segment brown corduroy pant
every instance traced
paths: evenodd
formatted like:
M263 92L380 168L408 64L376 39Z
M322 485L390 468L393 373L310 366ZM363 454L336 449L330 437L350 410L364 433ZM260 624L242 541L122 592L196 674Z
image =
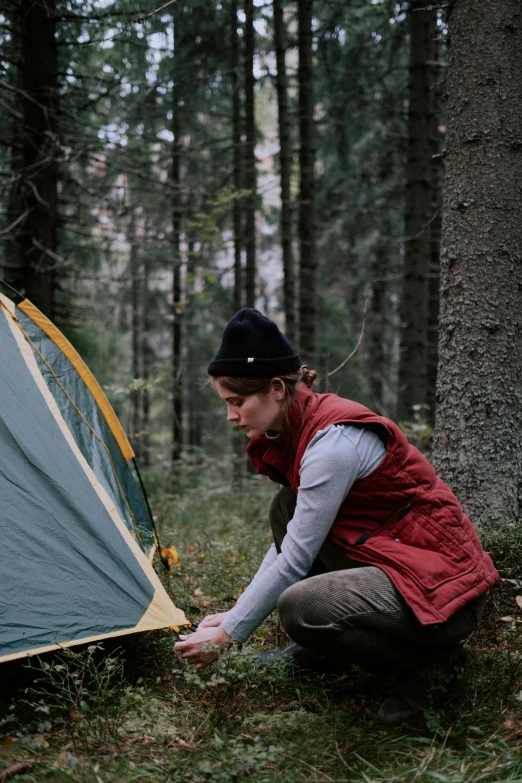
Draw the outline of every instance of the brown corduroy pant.
M484 595L470 602L446 621L437 625L422 626L383 570L372 566L364 566L350 559L340 547L326 539L307 577L284 591L278 602L280 618L285 631L295 642L321 655L325 654L344 664L355 663L367 669L429 667L444 663L457 649L458 643L475 631L483 612L485 601ZM296 497L290 488L284 486L272 499L269 514L271 528L278 552L295 509Z

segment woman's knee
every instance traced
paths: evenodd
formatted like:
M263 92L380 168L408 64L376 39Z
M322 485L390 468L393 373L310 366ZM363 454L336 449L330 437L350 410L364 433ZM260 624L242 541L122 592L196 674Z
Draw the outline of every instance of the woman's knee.
M318 597L307 583L311 580L304 580L287 588L281 595L278 601L278 610L280 619L284 629L291 638L299 642L303 634L308 632L321 622L320 606L317 601Z
M279 598L277 606L281 623L288 636L296 642L300 642L300 632L302 628L302 622L298 592L296 589L299 585L293 585L285 590Z

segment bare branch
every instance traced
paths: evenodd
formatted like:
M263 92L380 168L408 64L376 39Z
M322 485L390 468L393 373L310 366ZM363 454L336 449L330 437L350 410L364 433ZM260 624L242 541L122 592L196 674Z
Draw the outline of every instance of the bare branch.
M168 0L168 2L143 16L130 21L130 22L123 26L121 30L109 37L89 42L82 45L90 46L112 40L122 34L127 29L134 24L144 21L168 7L174 4L178 0Z
M364 334L368 302L374 286L380 279L379 277L370 284L366 292L363 310L363 317L360 334L356 344L351 353L344 359L342 363L326 375L328 379L334 374L344 367L349 360L356 354L361 344Z
M9 233L13 229L26 218L30 211L28 208L24 213L18 216L14 222L4 229L0 230L0 235L4 235Z

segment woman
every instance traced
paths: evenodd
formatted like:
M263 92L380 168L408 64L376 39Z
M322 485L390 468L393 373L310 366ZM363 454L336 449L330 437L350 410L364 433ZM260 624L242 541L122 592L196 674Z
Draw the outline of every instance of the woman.
M242 643L277 606L284 629L296 644L282 652L304 666L340 667L355 663L374 670L406 671L397 692L383 703L378 716L388 724L397 724L423 710L424 683L415 670L450 663L461 642L476 628L483 611L486 591L499 577L455 495L436 475L429 462L406 439L398 425L355 402L330 394L316 394L310 389L317 374L304 366L285 335L257 310L243 308L226 326L221 347L208 369L214 388L226 405L228 420L242 429L250 440L247 450L254 467L282 486L272 501L269 514L274 541L250 585L230 611L205 617L194 634L182 636L174 649L198 669L210 664L233 639Z

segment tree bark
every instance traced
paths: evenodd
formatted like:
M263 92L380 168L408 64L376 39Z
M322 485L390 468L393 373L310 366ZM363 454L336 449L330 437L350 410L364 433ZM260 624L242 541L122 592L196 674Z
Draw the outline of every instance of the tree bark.
M180 39L178 29L180 14L173 15L174 43L174 57L172 105L173 116L172 123L173 142L172 147L172 184L173 188L172 213L172 374L172 401L173 425L172 460L179 460L183 439L183 390L181 361L182 357L182 316L181 263L182 202L181 191L181 162L182 146L181 142L182 126L181 114L182 110L181 81L178 77L178 46Z
M151 376L152 354L152 348L150 342L151 327L149 293L149 262L145 257L143 267L142 306L142 340L141 344L142 364L142 374L144 385L141 397L141 422L142 432L140 454L141 461L144 466L150 466L150 392L148 386Z
M19 8L19 21L20 53L17 72L18 108L23 118L17 126L21 130L11 157L14 185L10 194L8 208L8 225L21 218L8 241L6 256L6 278L50 318L54 318L54 301L56 254L57 194L57 120L58 98L55 0L29 0Z
M300 141L299 160L300 170L299 224L300 270L299 313L299 348L305 360L313 364L316 359L316 331L317 309L316 295L317 279L317 261L315 249L315 142L314 115L314 99L312 65L312 26L313 0L300 0L298 6L299 66L298 70L299 88L299 119Z
M285 318L285 331L292 344L296 339L295 282L293 253L292 248L292 213L290 183L291 175L291 161L292 157L288 108L286 61L286 40L283 7L282 0L273 0L274 28L274 43L275 47L277 72L276 79L280 152L279 157L281 197L281 237L283 268L283 294Z
M253 66L255 45L254 30L254 5L253 0L245 0L244 9L246 18L244 32L245 130L245 153L244 157L245 187L248 192L245 201L245 234L246 268L245 273L246 307L255 307L256 242L256 224L255 217L257 197L256 190L257 185L255 147L256 142L255 119L255 104L254 91L255 83Z
M368 330L368 383L370 394L371 408L379 414L384 414L384 407L383 400L384 394L383 379L387 369L387 364L385 352L385 338L386 284L382 277L387 263L386 245L383 240L379 238L375 251L372 273L372 288Z
M131 296L132 371L133 381L141 380L142 358L142 324L141 301L142 297L138 250L138 243L136 231L136 217L135 208L131 206L131 216L129 228L130 241L131 245L130 252ZM134 451L139 462L141 458L141 395L139 389L134 389L131 395L132 423L132 436Z
M413 404L426 405L428 399L429 309L432 250L431 224L433 217L432 190L432 143L434 108L433 91L434 82L433 73L436 54L437 10L426 6L424 0L409 0L408 15L410 43L408 96L409 100L407 129L408 143L406 174L405 244L403 289L401 305L401 348L399 368L398 420L411 418Z
M193 232L189 230L187 240L187 270L185 291L186 303L186 311L185 322L187 326L187 337L186 341L187 357L187 371L186 375L188 382L186 386L187 434L188 446L200 448L202 437L202 421L204 404L201 398L201 393L197 380L197 362L194 358L197 341L197 326L202 316L197 309L197 299L195 291L196 274L197 276L195 245Z
M430 227L431 253L430 270L428 293L428 341L427 364L427 386L426 403L428 407L426 418L433 428L435 421L436 399L436 390L438 366L439 315L440 303L439 293L440 289L440 253L442 226L442 206L444 171L440 152L442 143L439 125L442 113L443 98L441 89L436 86L434 90L435 110L433 119L432 146L431 186L432 202L432 217Z
M232 96L233 151L233 179L235 195L233 203L234 266L234 313L242 308L243 294L243 287L241 262L242 242L241 219L241 204L239 198L239 194L241 190L242 174L241 129L240 82L239 78L240 56L238 37L238 0L231 0L231 48Z
M439 472L457 494L477 526L490 519L508 521L520 514L522 435L522 207L521 196L522 168L522 9L519 0L506 0L502 3L479 3L474 0L459 0L453 5L449 23L450 46L448 91L446 187L444 202L441 270L440 352L434 457Z

